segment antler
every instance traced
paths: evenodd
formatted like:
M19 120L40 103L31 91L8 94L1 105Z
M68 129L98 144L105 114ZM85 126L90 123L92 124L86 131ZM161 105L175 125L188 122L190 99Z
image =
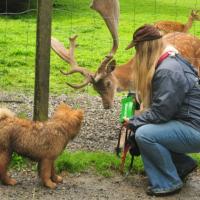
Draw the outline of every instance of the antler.
M76 39L78 36L76 35L74 36L69 38L70 44L70 46L69 50L66 49L62 43L61 43L56 39L52 37L51 40L51 46L54 51L63 59L70 64L70 65L72 69L68 72L64 72L61 70L60 70L62 74L66 75L66 76L74 73L78 73L82 74L85 78L85 80L82 84L78 85L74 85L69 83L66 84L73 88L78 89L83 87L92 82L92 77L95 75L88 70L84 68L79 66L76 61L75 57L74 52L76 45Z
M103 18L108 28L111 33L113 40L113 46L111 50L109 55L114 55L117 50L119 41L118 36L118 26L120 9L119 6L119 1L117 0L92 0L90 7L98 12Z
M118 26L120 9L119 6L119 1L117 0L92 0L90 7L98 12L103 18L112 36L113 40L113 45L111 50L104 60L102 62L100 66L99 67L94 80L97 81L105 74L107 64L110 62L116 52L118 48L119 41L118 36Z
M59 56L70 64L72 69L68 72L66 72L60 71L65 75L67 75L72 74L78 72L82 74L85 78L85 80L83 84L79 85L74 85L67 83L70 86L76 89L81 88L85 86L89 83L95 84L97 81L104 77L113 70L116 64L115 61L111 61L113 57L117 50L119 41L118 36L118 32L119 10L119 1L117 0L92 0L91 7L95 10L100 13L106 23L107 26L112 36L113 40L113 44L112 48L109 53L101 63L95 75L86 69L79 66L76 61L74 56L74 52L76 45L75 41L76 41L77 36L72 37L68 40L70 40L70 46L69 50L65 49L64 45L60 43L57 39L53 38L51 40L51 44L52 48Z

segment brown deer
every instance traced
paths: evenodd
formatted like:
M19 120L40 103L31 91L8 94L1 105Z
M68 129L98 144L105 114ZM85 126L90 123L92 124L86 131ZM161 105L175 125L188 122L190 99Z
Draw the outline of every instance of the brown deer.
M89 84L92 84L94 89L99 93L102 99L103 105L105 109L110 109L113 105L115 93L117 91L126 91L134 89L132 74L132 69L134 61L134 57L126 63L116 67L116 63L115 60L112 60L112 57L116 51L118 46L117 23L116 24L111 27L115 27L112 30L110 29L113 36L113 47L111 51L108 56L104 59L95 73L91 72L87 69L78 65L74 56L74 52L76 45L76 40L77 36L70 38L70 45L69 50L65 48L63 44L56 39L52 38L51 44L54 51L64 60L69 63L72 69L68 72L60 71L65 75L69 75L77 72L82 74L85 78L85 81L79 85L75 85L68 83L67 84L73 88L77 89L82 88ZM187 59L195 66L200 67L200 40L196 37L189 34L183 33L170 33L163 37L169 43L175 46L182 55ZM105 21L111 18L105 17L105 13L100 15L104 16ZM116 3L114 8L118 10L118 6ZM118 13L114 16L118 19ZM103 0L99 1L103 3ZM117 13L116 11L111 13ZM117 22L117 20L113 21ZM106 23L109 27L108 23Z
M155 27L160 30L161 34L165 35L166 34L172 32L186 32L184 33L188 32L191 27L192 27L193 21L200 21L200 17L199 13L200 11L198 10L192 10L191 13L188 18L188 22L185 24L179 22L171 21L159 21L155 23L154 24Z
M82 74L85 78L85 81L79 85L75 85L68 83L67 84L72 87L78 89L83 87L91 83L96 91L101 95L103 102L104 108L110 108L112 99L114 98L114 91L117 89L113 86L117 85L112 83L116 81L112 76L111 79L108 77L114 69L116 65L116 61L112 59L118 48L119 39L118 38L118 30L119 12L120 14L119 7L119 0L93 0L90 7L99 13L103 18L112 36L113 40L113 44L112 48L108 54L103 60L95 74L91 72L85 68L79 66L76 61L74 54L74 52L76 45L76 40L77 36L72 37L68 40L70 40L70 47L68 51L57 39L53 38L51 40L51 46L54 51L63 59L70 64L71 68L72 68L70 72L66 72L60 71L65 75L69 75L77 72ZM109 89L107 93L107 88L111 88Z
M83 67L78 66L76 62L74 57L75 41L76 37L72 37L74 38L70 38L70 50L65 49L65 48L60 42L55 39L52 39L52 45L55 50L60 57L66 61L72 66L72 70L68 73L61 71L64 75L69 75L73 73L78 72L82 74L86 78L84 83L79 85L74 85L67 83L70 87L77 89L81 88L91 83L96 91L99 93L102 99L104 108L107 109L111 108L113 104L114 96L116 91L123 91L134 90L133 85L132 72L131 68L135 66L133 66L134 61L134 57L124 64L120 65L115 68L116 64L114 60L108 63L106 59L102 63L96 73L92 73L87 69ZM200 68L200 40L196 37L186 33L181 33L178 32L174 33L170 33L163 37L169 43L176 47L180 54L181 54L196 67ZM97 76L98 73L98 78L96 81L95 79ZM110 57L107 59L110 60Z

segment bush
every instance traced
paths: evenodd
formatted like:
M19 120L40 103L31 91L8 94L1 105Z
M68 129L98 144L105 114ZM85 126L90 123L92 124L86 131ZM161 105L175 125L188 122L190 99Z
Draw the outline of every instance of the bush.
M27 10L31 8L36 8L37 0L1 0L0 3L0 12L12 12L16 13L17 12L21 12Z

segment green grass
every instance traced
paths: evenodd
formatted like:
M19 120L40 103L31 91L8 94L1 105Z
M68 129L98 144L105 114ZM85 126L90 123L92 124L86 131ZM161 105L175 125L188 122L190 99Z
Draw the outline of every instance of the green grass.
M106 177L110 177L111 176L115 173L119 173L119 171L121 160L115 154L103 152L86 152L81 151L73 153L65 152L57 159L56 163L57 171L61 171L66 170L71 173L78 172L82 172L90 170L95 172L100 175L102 175ZM134 164L134 171L137 172L141 172L143 169L142 165L141 160L140 158L136 158ZM130 163L130 156L128 156L126 161L125 170L126 171L127 170Z
M2 90L18 90L33 93L34 83L35 50L36 38L36 12L32 12L24 15L6 16L0 16L0 86ZM76 56L79 64L93 71L97 69L101 60L109 51L112 44L112 39L103 21L99 15L89 8L90 0L55 0L54 3L52 27L52 35L57 38L68 46L68 37L74 34L79 34L78 40L79 46L76 51ZM200 9L200 0L176 0L172 1L164 0L145 0L141 1L133 0L120 0L121 12L119 28L120 44L116 57L118 63L125 63L132 55L133 51L124 51L124 49L132 37L133 31L139 26L145 23L152 23L158 20L174 20L182 22L186 22L190 10L195 8ZM75 75L68 77L63 76L59 71L61 69L69 70L69 66L63 61L52 51L51 58L50 92L56 94L75 92L65 84L66 80L70 82L80 82L81 76ZM200 37L200 22L196 22L190 32ZM86 87L85 90L91 94L95 94L91 87Z
M64 151L58 158L55 163L56 169L58 173L59 173L63 171L67 171L70 173L75 173L86 172L91 171L96 174L101 175L105 177L110 177L114 175L116 173L120 173L119 169L120 167L121 159L116 156L115 154L103 152L88 152L82 151L72 152ZM11 167L15 169L30 168L30 167L35 170L37 169L36 164L16 154L13 154L12 158ZM140 157L136 157L134 161L134 170L132 171L139 173L143 171L143 166ZM130 164L130 156L127 156L127 159L125 165L125 172L127 171Z
M13 153L12 158L11 165L9 166L16 169L20 169L26 166L27 166L28 161L24 158L20 156L15 153Z
M92 173L106 177L110 177L114 176L115 173L119 174L120 173L119 169L120 167L121 159L117 157L114 153L100 152L90 152L82 151L72 152L64 151L58 158L55 163L56 169L58 173L63 172L61 171L66 171L70 173L78 173L91 171ZM11 167L15 169L27 168L27 167L32 169L35 170L37 169L35 164L26 159L21 157L16 154L14 154L12 158ZM135 157L133 167L132 173L143 173L144 169L142 161L140 155L139 157ZM127 172L130 164L130 159L131 159L130 155L128 155L126 160L124 172ZM200 158L199 154L195 153L190 155L195 159L195 161L196 159L199 167L200 165Z

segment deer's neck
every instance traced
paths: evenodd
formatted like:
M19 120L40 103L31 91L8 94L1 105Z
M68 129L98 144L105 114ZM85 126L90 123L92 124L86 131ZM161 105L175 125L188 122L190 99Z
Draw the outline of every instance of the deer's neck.
M188 22L184 25L184 29L183 32L188 32L188 30L192 27L193 21L193 19L191 15L188 19Z
M125 64L121 65L117 67L116 68L113 73L114 76L116 80L117 88L116 86L118 92L119 91L123 91L132 90L133 88L133 77L132 70L133 62L133 58L130 60Z

